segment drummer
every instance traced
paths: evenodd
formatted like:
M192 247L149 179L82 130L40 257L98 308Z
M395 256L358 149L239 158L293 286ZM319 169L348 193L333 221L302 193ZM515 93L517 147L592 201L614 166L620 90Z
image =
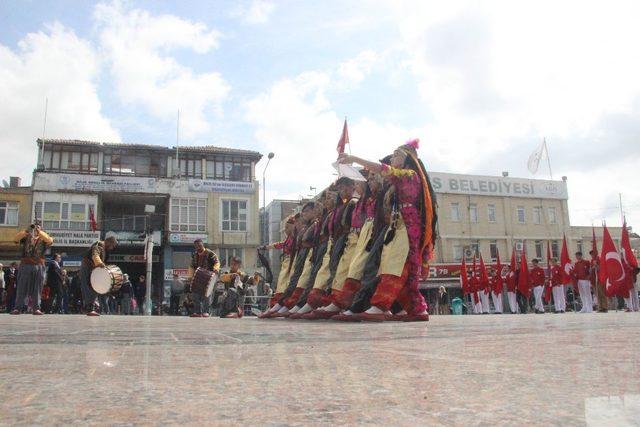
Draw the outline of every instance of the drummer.
M82 298L83 296L83 303L87 316L95 317L100 315L96 310L96 306L97 294L91 285L90 280L93 269L100 267L105 267L108 253L114 250L117 245L117 241L115 237L111 236L102 241L97 241L93 243L83 258L80 271Z
M198 239L194 241L194 246L195 250L192 254L191 263L189 270L189 276L193 279L196 268L202 268L212 272L217 275L221 266L217 255L211 250L205 247L202 239ZM194 306L194 310L190 317L209 317L209 299L193 292Z

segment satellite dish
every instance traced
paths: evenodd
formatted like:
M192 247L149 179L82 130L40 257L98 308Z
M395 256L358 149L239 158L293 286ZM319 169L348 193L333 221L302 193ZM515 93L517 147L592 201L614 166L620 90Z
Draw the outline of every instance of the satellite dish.
M9 183L4 179L3 178L2 183L4 187L5 188L9 188Z

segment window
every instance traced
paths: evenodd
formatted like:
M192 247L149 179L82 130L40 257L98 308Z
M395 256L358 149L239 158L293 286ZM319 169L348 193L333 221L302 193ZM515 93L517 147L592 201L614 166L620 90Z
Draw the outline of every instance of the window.
M517 219L518 223L524 224L525 222L525 208L522 206L518 206L516 210L517 215Z
M206 166L206 178L211 179L237 181L252 182L252 162L248 159L238 157L216 156L215 158L207 157Z
M162 153L144 151L126 150L110 149L104 152L103 170L105 174L120 175L163 176L166 172L166 155Z
M536 258L541 259L543 258L543 241L539 240L536 240L535 243L535 254Z
M576 242L577 250L579 252L583 252L584 254L583 248L583 244L582 240L580 240Z
M469 246L471 250L472 254L472 256L479 256L480 254L480 246L479 241L472 241Z
M202 178L202 158L195 156L184 157L183 155L180 155L179 162L180 160L180 166L181 176L186 177L198 178Z
M556 224L557 222L556 208L554 207L549 207L548 210L548 214L549 224Z
M171 231L194 232L202 232L206 231L206 199L171 199Z
M489 204L487 208L488 222L491 223L495 223L496 221L496 206L493 204Z
M105 230L117 232L121 231L138 232L143 232L146 228L147 215L144 211L144 205L117 205L110 203L104 207L103 221ZM154 227L153 221L152 219L150 226Z
M221 264L221 268L229 268L231 258L236 257L243 261L244 261L243 256L244 253L242 248L219 248L218 252L219 260Z
M222 200L222 231L247 231L247 201L239 200Z
M498 245L496 240L492 240L494 241L490 241L490 246L489 244L490 250L491 261L497 260L498 254Z
M90 148L68 147L63 147L57 146L49 147L45 144L44 163L45 169L60 170L76 172L97 172L98 168L98 152L90 152Z
M460 221L460 212L459 203L451 203L451 220L454 221Z
M0 225L18 226L18 220L19 202L8 202L2 201L0 204Z
M469 207L469 214L470 222L477 223L478 221L478 213L477 204L470 204Z
M34 219L42 220L44 229L77 230L90 230L89 211L91 208L95 213L95 208L93 204L58 202L44 202L40 201L34 203Z
M559 246L558 241L552 241L551 243L551 247L552 257L559 258Z
M541 207L538 206L533 208L533 223L536 224L541 224L542 222L542 207Z
M454 244L453 247L453 260L456 261L461 261L463 254L462 246L459 244Z

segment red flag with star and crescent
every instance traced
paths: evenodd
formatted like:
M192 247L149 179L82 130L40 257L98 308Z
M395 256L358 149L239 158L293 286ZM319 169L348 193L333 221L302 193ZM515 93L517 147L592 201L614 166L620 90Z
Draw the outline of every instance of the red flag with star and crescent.
M561 274L562 285L572 284L576 293L578 291L577 286L575 280L573 276L573 266L571 260L569 256L566 238L566 234L563 238L563 245L561 250L560 263L562 276Z
M621 255L617 250L606 225L604 225L603 235L603 239L600 257L600 269L599 280L605 284L605 293L608 297L612 297L618 295L623 297L628 296L627 280L628 272L624 265Z
M626 281L626 290L621 293L626 294L625 298L628 298L629 291L634 290L633 276L634 278L634 270L638 268L638 262L631 249L630 240L626 222L626 218L623 224L623 226L620 244L620 251L623 265L627 274Z
M493 292L497 295L501 295L503 288L504 281L502 277L502 271L503 267L500 258L499 251L496 251L497 264L496 267L496 275L492 282L492 288Z
M460 273L460 281L462 290L464 295L467 295L469 292L469 281L467 275L467 270L465 258L463 255Z

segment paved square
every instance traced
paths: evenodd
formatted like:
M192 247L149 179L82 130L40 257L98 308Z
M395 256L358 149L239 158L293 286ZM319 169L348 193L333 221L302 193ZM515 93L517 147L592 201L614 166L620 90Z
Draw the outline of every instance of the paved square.
M640 315L632 313L569 315L435 316L427 323L344 324L325 321L318 322L278 320L153 317L16 316L0 315L0 424L188 424L301 425L358 424L411 425L635 425L640 411Z

